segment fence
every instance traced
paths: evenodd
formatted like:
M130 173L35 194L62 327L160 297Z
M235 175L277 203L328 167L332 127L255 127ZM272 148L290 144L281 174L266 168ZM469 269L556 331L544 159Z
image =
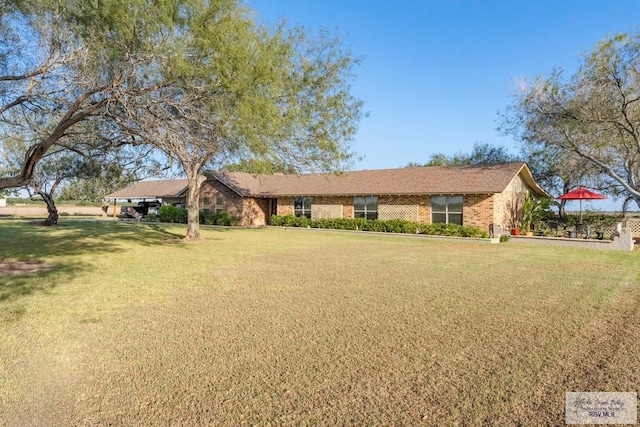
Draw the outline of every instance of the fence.
M628 228L631 232L633 238L640 238L640 218L630 217L626 217L621 221L622 225L622 228ZM611 236L615 231L615 226L604 226L601 230L607 238Z
M640 218L626 218L626 227L627 227L631 230L633 238L640 238ZM623 227L625 227L625 225L623 222Z

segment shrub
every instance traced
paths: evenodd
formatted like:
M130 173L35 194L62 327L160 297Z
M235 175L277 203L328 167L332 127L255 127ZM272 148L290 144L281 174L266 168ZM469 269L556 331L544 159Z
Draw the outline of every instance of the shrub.
M270 218L270 225L275 226L282 226L284 222L284 216L274 215L273 214Z
M239 219L225 211L221 211L213 215L213 224L217 225L228 226L235 226L239 224Z
M187 223L187 209L175 206L161 206L158 211L158 217L161 222L176 223Z
M500 237L500 241L501 243L508 242L509 238L509 235L503 234L501 234Z
M207 210L201 210L199 213L199 223L205 225L212 225L235 226L239 224L239 219L225 211L214 213ZM187 223L187 209L174 206L163 206L159 208L158 218L160 222L177 223Z
M222 211L217 213L213 213L207 210L204 210L199 213L200 224L207 225L235 226L239 224L239 220L237 217L230 215L227 211Z
M270 218L270 224L274 226L299 227L304 227L345 230L356 230L378 232L385 232L411 234L419 233L421 234L451 236L481 238L489 238L488 232L476 226L462 226L455 224L446 224L442 223L428 224L398 219L388 220L369 220L362 218L331 218L311 220L303 216L299 217L291 215L281 216L275 215Z
M201 210L199 213L199 220L200 224L207 225L214 225L216 222L216 214L209 212L211 211L205 210Z

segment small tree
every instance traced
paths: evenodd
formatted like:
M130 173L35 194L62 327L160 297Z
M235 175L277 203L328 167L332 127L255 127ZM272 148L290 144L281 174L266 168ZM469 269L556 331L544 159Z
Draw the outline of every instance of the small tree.
M23 187L27 192L32 200L40 199L46 203L48 214L48 218L41 224L50 226L57 224L58 218L58 213L55 203L55 195L61 183L72 176L72 170L74 162L74 157L73 153L65 153L63 149L46 153L37 165L29 184ZM4 140L3 153L3 158L6 170L10 173L15 173L20 167L26 144L24 140L13 140Z

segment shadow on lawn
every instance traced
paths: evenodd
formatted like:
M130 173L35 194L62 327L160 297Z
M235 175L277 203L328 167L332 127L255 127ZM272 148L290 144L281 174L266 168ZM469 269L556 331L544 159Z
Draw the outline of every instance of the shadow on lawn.
M45 257L61 257L84 254L99 253L108 253L122 250L123 245L130 247L132 242L141 246L155 246L169 244L165 236L179 237L183 236L168 231L161 226L152 227L107 222L75 220L61 221L57 226L47 227L37 225L37 222L30 222L15 220L2 221L0 223L0 258L10 258L22 260L30 260Z
M82 265L68 263L41 270L35 273L20 274L14 275L6 275L0 274L0 323L10 322L19 320L26 311L24 304L20 304L20 299L36 293L48 293L58 286L62 285L74 277L76 273L82 269Z
M46 292L55 288L60 282L60 280L69 279L73 277L77 271L81 270L81 266L68 264L66 265L59 265L33 273L10 275L4 275L0 274L0 304L9 301L17 297L30 295L37 291L41 291Z
M58 226L48 227L38 226L37 222L18 220L0 220L0 260L25 261L32 262L46 260L52 267L25 274L0 274L0 321L11 320L20 316L20 307L14 303L21 298L39 292L48 292L58 286L62 286L80 272L91 267L69 257L77 255L99 255L121 251L144 250L144 247L171 245L176 245L176 238L181 238L181 235L171 232L161 225L150 227L142 225L127 226L122 224L99 221L85 221L79 220L61 221ZM172 241L167 240L167 236L174 237Z
M180 234L171 232L167 230L165 226L158 224L147 224L150 229L167 236L169 236L175 239L180 239L184 238L184 234Z

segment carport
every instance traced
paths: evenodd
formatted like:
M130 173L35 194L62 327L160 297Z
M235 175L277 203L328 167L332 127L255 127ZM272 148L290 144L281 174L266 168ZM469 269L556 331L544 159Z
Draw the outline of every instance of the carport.
M128 187L109 194L104 197L106 207L113 205L113 217L117 217L117 204L136 202L145 205L149 203L157 201L162 205L180 205L184 206L188 187L188 183L187 179L179 179L175 180L139 181Z

